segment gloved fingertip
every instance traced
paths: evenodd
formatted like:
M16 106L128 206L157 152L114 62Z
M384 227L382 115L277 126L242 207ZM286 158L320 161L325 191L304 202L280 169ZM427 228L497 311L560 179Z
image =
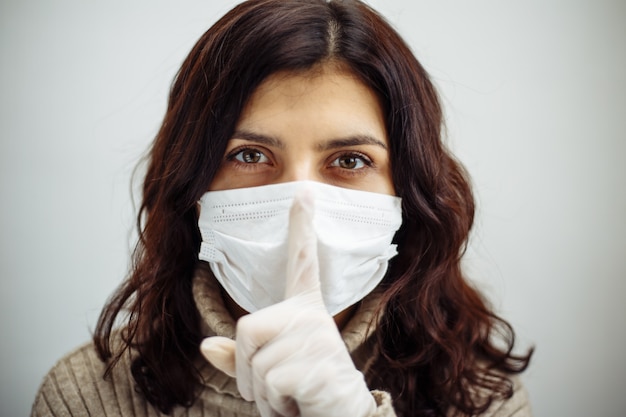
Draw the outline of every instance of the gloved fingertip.
M294 197L294 204L296 204L308 213L312 213L314 205L314 191L311 187L305 186L299 189L298 189Z
M200 345L200 350L204 357L215 367L226 374L232 377L236 377L235 356L235 341L224 337L216 337L205 338Z

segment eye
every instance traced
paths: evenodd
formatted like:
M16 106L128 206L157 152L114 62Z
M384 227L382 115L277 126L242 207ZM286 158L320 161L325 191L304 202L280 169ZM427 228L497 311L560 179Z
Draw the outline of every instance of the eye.
M237 150L229 155L228 159L232 160L236 160L242 163L249 164L268 163L269 159L264 153L256 149L252 148L245 148L243 149Z
M371 160L364 155L357 153L350 153L346 154L343 154L338 157L332 161L331 166L338 167L343 169L352 170L356 170L364 168L372 165Z

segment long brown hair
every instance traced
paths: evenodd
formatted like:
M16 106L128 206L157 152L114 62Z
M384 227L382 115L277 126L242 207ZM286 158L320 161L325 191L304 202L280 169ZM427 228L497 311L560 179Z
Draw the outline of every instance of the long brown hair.
M395 188L403 203L403 224L395 238L400 250L383 282L385 313L376 334L380 355L369 376L370 387L390 391L399 416L442 416L451 405L469 416L487 408L494 398L512 396L510 374L520 372L527 366L531 355L513 355L514 333L507 323L495 315L463 277L459 264L473 220L474 202L465 172L441 143L442 113L437 95L428 75L399 35L373 10L359 1L289 0L251 0L233 8L200 38L183 64L172 85L167 112L150 152L138 222L140 236L130 275L108 301L97 324L94 340L101 359L109 361L109 371L128 348L137 352L131 371L142 394L165 414L176 404L191 406L199 386L199 375L193 365L201 339L200 320L193 301L191 286L200 240L197 224L196 203L209 186L223 158L225 148L246 100L267 76L278 71L306 71L317 64L332 61L348 68L381 97L385 112ZM121 349L112 349L112 331L120 312L128 312ZM473 394L477 388L488 393L479 400ZM499 335L500 345L493 339Z

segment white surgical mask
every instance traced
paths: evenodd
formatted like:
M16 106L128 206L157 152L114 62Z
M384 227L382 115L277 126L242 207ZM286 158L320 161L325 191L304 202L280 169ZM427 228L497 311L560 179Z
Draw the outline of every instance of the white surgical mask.
M207 261L216 278L234 301L248 312L253 312L284 300L286 276L289 212L295 195L301 187L308 187L314 194L314 228L317 235L320 278L323 299L329 314L334 315L361 300L377 286L387 271L388 260L397 254L396 245L390 243L401 224L401 199L395 196L343 188L312 181L300 181L238 189L207 192L200 200L199 227L202 237L199 259Z

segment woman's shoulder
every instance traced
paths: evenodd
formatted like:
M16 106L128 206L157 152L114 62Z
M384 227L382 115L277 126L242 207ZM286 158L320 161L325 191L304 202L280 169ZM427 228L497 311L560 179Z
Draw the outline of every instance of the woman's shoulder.
M123 355L119 363L105 379L104 375L107 365L100 359L92 341L77 348L63 357L57 362L43 379L32 408L31 416L100 415L145 415L146 407L134 392L132 377L130 373L130 359L127 355ZM134 413L141 408L144 413Z

